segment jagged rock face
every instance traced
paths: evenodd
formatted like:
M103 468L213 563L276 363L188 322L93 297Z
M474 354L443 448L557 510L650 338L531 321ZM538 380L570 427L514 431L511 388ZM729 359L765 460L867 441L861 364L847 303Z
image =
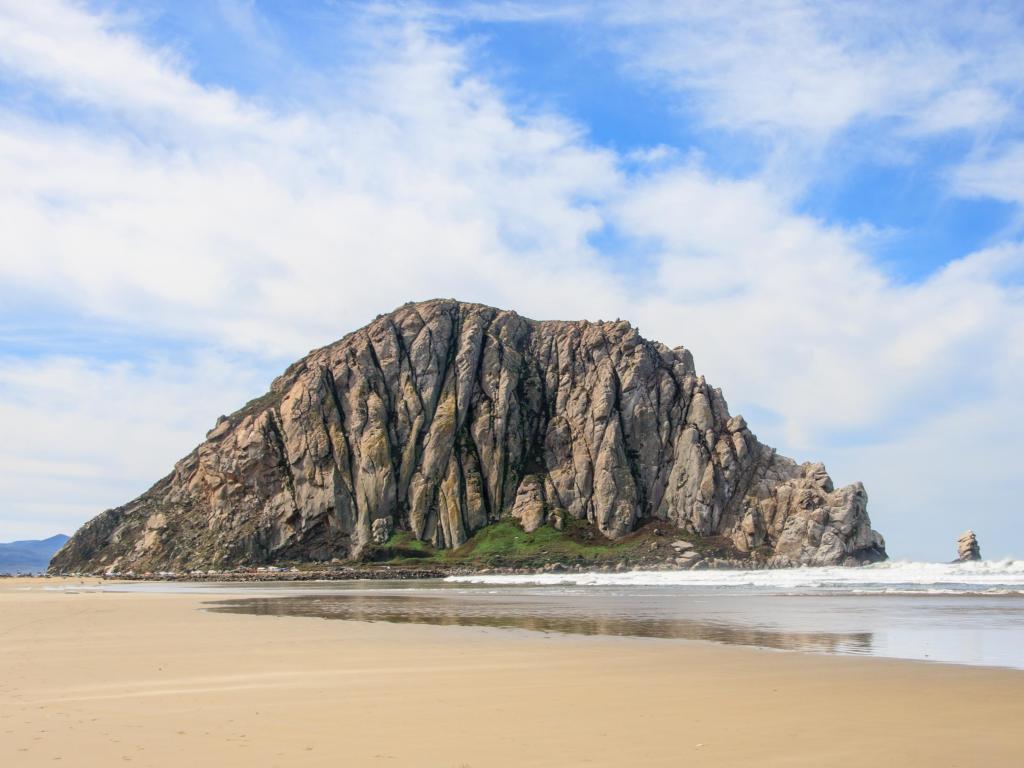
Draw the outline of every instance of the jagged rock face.
M724 397L696 374L690 352L646 341L626 322L535 322L506 311L447 300L405 305L336 343L308 354L273 382L270 393L216 424L203 444L176 464L173 472L132 503L105 512L85 525L52 561L52 570L157 569L351 557L398 527L438 547L459 547L478 529L501 518L515 517L527 531L571 517L589 520L610 539L625 535L644 519L655 518L702 536L726 536L740 552L758 552L776 565L856 563L884 558L884 541L870 526L865 489L859 483L835 490L822 464L797 464L758 442L741 416L730 417Z
M980 546L975 533L971 530L966 530L959 538L957 544L958 554L957 558L958 562L965 562L981 560Z

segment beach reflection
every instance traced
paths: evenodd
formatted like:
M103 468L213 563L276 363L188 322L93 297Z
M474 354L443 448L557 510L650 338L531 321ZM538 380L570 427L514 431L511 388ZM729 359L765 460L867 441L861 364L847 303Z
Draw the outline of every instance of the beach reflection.
M586 606L592 610L581 610L581 606L558 600L509 599L492 595L484 599L470 595L331 594L319 596L252 598L225 601L214 604L211 609L218 612L276 616L312 617L355 621L507 628L560 634L621 636L706 641L737 645L820 653L873 654L873 632L837 632L793 631L684 617L636 615L635 606L610 604Z

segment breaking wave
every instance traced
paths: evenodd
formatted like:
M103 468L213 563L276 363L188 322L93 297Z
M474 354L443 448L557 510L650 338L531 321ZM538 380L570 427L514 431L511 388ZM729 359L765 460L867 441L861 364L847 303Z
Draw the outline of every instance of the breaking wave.
M735 587L787 593L816 592L839 592L859 594L944 594L1024 595L1024 560L1008 560L952 563L893 561L855 568L833 567L805 567L792 569L760 570L649 571L518 574L480 574L448 577L447 581L457 583L508 585L623 586L669 586L723 588Z

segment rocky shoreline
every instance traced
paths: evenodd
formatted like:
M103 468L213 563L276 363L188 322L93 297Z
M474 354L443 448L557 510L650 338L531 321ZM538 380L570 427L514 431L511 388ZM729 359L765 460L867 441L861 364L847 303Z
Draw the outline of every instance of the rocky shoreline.
M472 567L460 565L421 567L401 565L340 565L317 568L304 567L264 566L226 570L211 569L180 572L159 572L133 573L110 572L99 574L67 573L60 576L79 577L87 576L114 581L199 582L299 582L322 581L443 579L452 576L493 575L535 575L555 573L618 573L634 571L657 571L668 572L714 570L784 570L791 567L750 559L712 557L696 559L685 563L658 561L620 562L601 564L588 564L552 562L540 568L532 567L500 566Z

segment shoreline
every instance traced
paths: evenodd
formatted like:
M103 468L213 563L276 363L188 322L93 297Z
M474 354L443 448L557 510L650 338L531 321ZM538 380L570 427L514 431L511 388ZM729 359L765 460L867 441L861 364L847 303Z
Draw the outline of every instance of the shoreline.
M698 766L1013 765L1024 759L1024 672L1005 669L769 651L708 643L559 635L486 628L273 618L208 611L209 595L78 590L73 587L109 584L98 578L56 580L69 588L55 591L52 578L0 581L0 655L6 672L0 684L0 759L6 765L106 765L131 761L134 765L167 766L187 762L228 766L347 765L436 766L693 765Z
M697 567L685 568L667 562L640 563L621 568L607 565L569 565L558 563L543 568L507 566L474 567L463 565L424 567L397 565L373 565L339 566L321 569L294 569L285 567L265 566L227 571L211 570L207 572L110 573L0 574L0 578L28 579L39 578L71 579L78 578L98 578L110 581L183 582L264 582L381 580L443 579L450 576L579 574L592 573L624 573L640 571L674 572L711 570L728 571L776 571L797 570L804 566L786 566L728 560L713 560L696 563ZM856 568L861 566L833 566Z
M432 563L423 565L379 563L346 563L296 566L292 565L235 566L229 569L198 569L187 571L129 572L0 573L0 580L63 579L95 578L110 582L214 583L372 581L443 579L451 577L496 576L533 576L542 577L596 574L682 573L802 573L825 570L854 574L882 564L897 566L910 561L885 561L852 565L815 566L770 564L764 561L712 558L698 561L685 567L663 560L648 560L629 563L574 563L552 562L540 567L532 564L510 565L487 565L471 563ZM923 567L992 566L1023 561L1003 560L955 561L919 562Z

